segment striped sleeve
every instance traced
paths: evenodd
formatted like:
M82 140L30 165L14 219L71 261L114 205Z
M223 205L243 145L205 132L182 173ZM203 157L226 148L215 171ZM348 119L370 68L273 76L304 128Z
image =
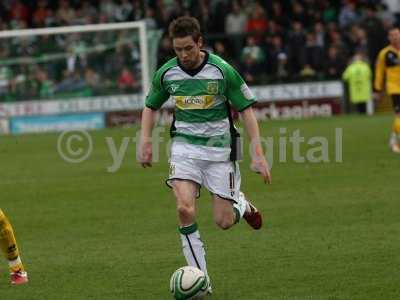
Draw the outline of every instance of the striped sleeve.
M153 77L150 90L146 98L145 102L145 106L154 110L158 110L168 99L170 95L169 94L164 88L162 83L162 79L164 72L160 70L158 70Z
M225 75L227 82L226 94L225 95L232 104L234 108L240 112L252 105L256 102L255 97L251 91L238 72L232 67L228 66L226 69Z

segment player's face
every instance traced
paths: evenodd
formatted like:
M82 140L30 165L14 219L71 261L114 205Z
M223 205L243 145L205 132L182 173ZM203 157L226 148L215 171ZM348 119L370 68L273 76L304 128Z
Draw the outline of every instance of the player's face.
M399 47L400 45L400 30L398 29L391 29L389 33L389 40L392 45Z
M185 36L187 37L177 38L173 38L173 47L176 54L180 62L185 68L190 69L196 68L199 64L201 59L200 50L202 45L202 41L201 36L198 41L199 42L195 42L191 36Z

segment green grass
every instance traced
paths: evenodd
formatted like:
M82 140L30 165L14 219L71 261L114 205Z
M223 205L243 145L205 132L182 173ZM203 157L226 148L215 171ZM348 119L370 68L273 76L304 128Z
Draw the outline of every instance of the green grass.
M206 245L209 271L212 276L215 300L259 300L382 299L400 299L400 211L399 182L400 156L389 152L387 142L392 116L346 117L292 121L273 121L262 124L262 135L274 137L273 185L264 186L260 177L249 170L247 157L241 165L243 189L265 215L266 227L258 232L253 231L243 222L228 231L221 231L213 223L209 195L203 191L199 204L199 228ZM154 164L152 169L141 169L135 161L135 148L132 142L121 168L115 174L106 171L113 163L104 137L111 136L119 146L123 137L134 136L134 129L116 129L92 132L94 150L88 160L80 164L68 164L61 159L56 150L58 134L0 137L0 206L8 215L13 223L31 281L28 286L10 287L6 262L0 265L0 299L69 299L118 299L159 300L170 299L168 288L170 276L175 269L185 264L177 232L174 198L163 182L169 168L163 151L161 162ZM281 127L287 128L287 136L298 128L307 139L313 136L328 137L331 163L297 163L290 158L286 163L280 163L277 150ZM338 127L343 128L343 163L334 162L334 130ZM303 145L302 154L311 148Z

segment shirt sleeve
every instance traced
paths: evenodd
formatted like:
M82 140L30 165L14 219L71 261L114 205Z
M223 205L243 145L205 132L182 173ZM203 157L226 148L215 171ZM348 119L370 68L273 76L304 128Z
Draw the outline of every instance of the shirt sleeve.
M225 75L227 83L225 95L232 104L236 110L240 112L244 110L255 103L256 103L255 97L247 85L237 71L233 67L229 66L226 70Z
M378 56L375 67L375 75L374 88L378 91L382 91L384 87L385 73L386 66L385 65L385 51L381 51Z
M153 77L150 90L146 98L145 102L145 106L154 110L158 110L169 98L169 94L164 88L162 84L162 76L163 72L157 71Z

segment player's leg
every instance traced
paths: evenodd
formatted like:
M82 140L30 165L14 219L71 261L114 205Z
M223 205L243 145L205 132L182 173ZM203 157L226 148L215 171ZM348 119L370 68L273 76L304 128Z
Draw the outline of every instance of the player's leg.
M182 244L183 253L187 261L188 265L196 267L202 270L207 275L206 263L204 246L199 233L198 226L195 219L196 210L195 205L196 197L199 188L197 183L186 180L173 180L172 183L177 205L177 211L180 225L179 228L180 236Z
M186 227L190 226L195 223L196 211L195 200L196 202L196 197L199 188L197 183L189 180L174 179L170 181L176 199L176 203L177 211L179 222L180 227Z
M184 158L179 160L171 161L170 174L167 184L172 187L175 194L177 211L179 222L179 231L184 255L188 265L196 267L202 270L207 275L207 271L204 245L201 239L196 220L196 199L199 193L199 189L201 184L201 171L197 166L195 160Z
M1 209L0 210L0 247L4 255L8 261L11 275L11 284L22 284L28 282L27 274L24 269L24 267L20 258L19 252L13 229L10 222Z
M395 112L395 116L392 128L392 131L390 139L390 146L393 152L400 153L400 94L394 94L396 95L391 95L393 104L393 107Z
M213 205L214 221L218 227L224 230L228 229L240 220L240 214L238 210L233 207L234 202L230 199L223 198L215 194L213 196Z
M240 171L237 163L227 162L209 162L208 166L204 170L204 184L213 195L214 221L222 229L227 229L231 227L243 217L252 228L259 229L262 224L262 218L260 212L249 202L241 191L240 191L241 179Z
M235 202L229 199L223 198L219 196L214 194L213 197L214 221L221 229L228 229L238 222L243 217L251 227L256 230L260 229L262 226L262 215L258 210L245 196L240 190L239 192L239 201Z

